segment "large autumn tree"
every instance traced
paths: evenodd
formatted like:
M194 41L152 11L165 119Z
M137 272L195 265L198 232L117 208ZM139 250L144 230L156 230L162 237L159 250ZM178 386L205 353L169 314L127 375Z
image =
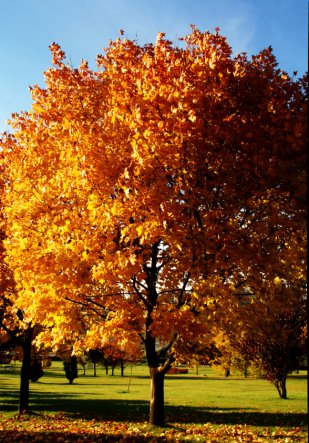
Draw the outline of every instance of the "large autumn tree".
M181 47L175 46L160 33L155 44L140 45L136 42L121 38L111 43L103 55L97 56L98 70L93 72L84 61L77 70L66 64L64 53L56 43L51 46L54 66L45 72L46 88L32 88L33 106L31 110L12 117L13 134L3 134L1 143L6 156L8 183L6 201L7 231L10 237L7 250L18 281L22 284L18 301L30 318L37 318L52 327L51 333L56 341L64 328L75 327L68 303L79 307L87 320L87 334L82 337L83 341L99 337L121 334L123 342L130 346L130 337L137 333L144 344L151 380L150 424L164 425L164 376L174 362L182 343L211 342L213 319L217 315L233 316L234 292L244 278L253 290L266 275L276 275L280 266L280 253L287 237L303 224L305 170L306 106L306 79L294 80L278 68L270 47L250 59L244 54L233 57L227 40L218 33L201 32L193 27Z

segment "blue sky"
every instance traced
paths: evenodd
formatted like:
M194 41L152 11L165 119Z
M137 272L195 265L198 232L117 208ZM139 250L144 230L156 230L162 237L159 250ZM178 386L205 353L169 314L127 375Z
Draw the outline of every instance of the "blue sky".
M88 60L91 67L95 68L96 55L103 52L109 41L118 37L120 28L124 30L126 38L137 39L141 45L147 42L154 42L158 32L165 32L167 38L176 42L178 38L190 33L190 24L193 24L202 31L208 30L212 32L218 25L235 53L246 51L250 56L271 45L277 58L280 68L291 74L296 69L301 76L308 68L308 0L302 0L0 0L1 12L0 39L0 132L8 129L6 122L11 113L29 109L31 105L29 86L36 84L43 85L43 73L51 64L51 58L48 46L54 41L60 45L67 55L67 59L76 67L82 59Z

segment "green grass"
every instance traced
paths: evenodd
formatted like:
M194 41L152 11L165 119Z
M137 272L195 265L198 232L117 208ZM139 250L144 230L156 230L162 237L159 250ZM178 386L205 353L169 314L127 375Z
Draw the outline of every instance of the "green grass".
M186 375L167 375L165 382L165 401L167 418L193 421L238 422L259 425L267 421L274 425L278 422L287 420L295 425L303 423L307 409L307 381L305 372L290 376L287 383L289 400L280 399L274 387L266 380L252 378L232 377L227 378L210 368L200 368L197 376L193 368ZM107 419L138 418L147 418L149 405L150 385L147 366L141 365L126 368L123 378L116 369L114 376L105 374L105 369L98 367L97 377L93 377L93 369L87 369L85 377L79 369L79 376L71 386L65 377L61 362L53 362L52 368L45 369L44 375L39 382L30 384L30 397L31 409L36 412L48 411L53 413L65 411L72 415L79 413L85 416L100 416ZM19 366L12 372L4 372L0 367L0 410L4 412L15 412L17 408L19 383Z
M180 375L166 375L165 390L166 420L168 424L177 424L177 426L204 426L208 423L214 428L222 426L249 426L255 433L257 429L279 429L288 430L301 428L304 430L307 425L307 377L305 372L291 375L287 381L288 400L280 399L274 387L266 380L251 378L233 377L225 378L221 373L209 368L200 368L197 376L194 369L190 369L188 374ZM79 376L71 386L65 376L61 362L53 362L52 367L44 370L44 375L39 382L30 384L30 403L32 412L38 416L55 417L63 415L70 420L101 420L113 422L119 426L123 424L146 423L148 418L150 389L150 383L147 366L141 365L126 368L123 378L117 369L114 376L105 374L105 370L101 366L97 370L97 377L93 377L93 369L87 369L86 377L80 369ZM19 384L19 368L18 363L12 372L0 368L0 410L3 420L11 420L17 412ZM297 439L285 441L306 441ZM274 441L270 438L264 441ZM10 440L6 435L6 442Z

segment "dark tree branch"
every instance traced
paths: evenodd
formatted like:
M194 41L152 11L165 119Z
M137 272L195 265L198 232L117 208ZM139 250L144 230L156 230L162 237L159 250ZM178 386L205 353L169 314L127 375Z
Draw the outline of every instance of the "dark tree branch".
M185 275L185 280L184 280L182 288L181 288L179 296L177 305L177 309L178 309L184 304L183 297L186 290L186 287L190 278L190 272L187 272L186 277Z
M141 292L138 288L137 285L138 284L147 290L147 288L141 283L137 280L136 276L134 276L132 280L133 284L133 289L134 287L135 292L140 300L141 300L147 309L149 309L150 305L147 299Z

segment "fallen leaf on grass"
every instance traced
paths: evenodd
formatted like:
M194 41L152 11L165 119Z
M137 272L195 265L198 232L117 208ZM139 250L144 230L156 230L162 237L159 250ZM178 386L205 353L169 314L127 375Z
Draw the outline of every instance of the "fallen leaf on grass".
M272 430L268 428L254 428L247 425L216 425L209 423L199 425L195 424L173 423L166 428L157 428L149 426L146 422L135 423L97 420L86 420L81 417L77 419L71 419L62 414L50 416L43 416L18 419L0 417L0 443L20 443L28 441L34 442L59 443L102 443L103 441L128 443L175 442L232 443L303 443L307 441L307 433L300 427L287 429L279 428Z

